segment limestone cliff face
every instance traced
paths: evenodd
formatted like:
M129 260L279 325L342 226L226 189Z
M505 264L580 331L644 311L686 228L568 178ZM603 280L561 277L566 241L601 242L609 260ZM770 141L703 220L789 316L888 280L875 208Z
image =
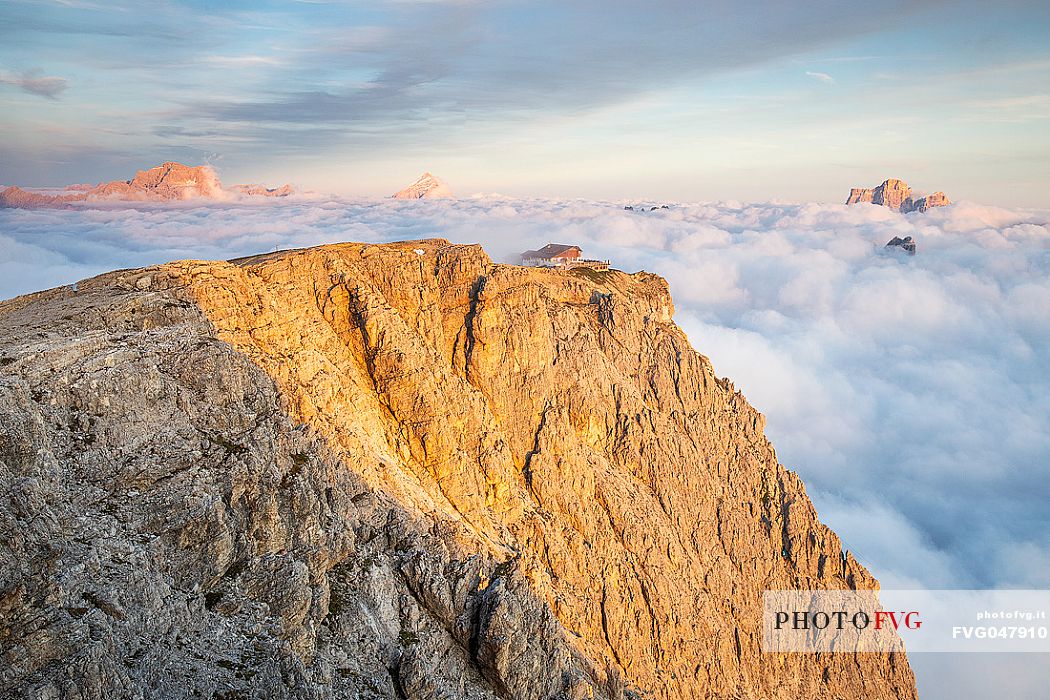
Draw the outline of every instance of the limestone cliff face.
M933 207L948 205L952 203L943 192L936 192L930 195L918 198L913 198L911 188L903 181L890 178L875 188L852 188L846 202L847 205L862 203L871 203L893 209L905 213L916 211L924 212Z
M942 192L939 191L913 201L909 210L924 212L933 207L947 206L951 204L950 199Z
M109 275L0 304L0 669L0 697L576 698L915 698L913 675L903 655L781 655L760 653L762 589L874 587L876 583L819 521L799 479L778 463L758 412L692 348L674 322L667 284L654 274L548 270L493 264L480 248L431 240L389 245L344 244L228 262L183 262Z

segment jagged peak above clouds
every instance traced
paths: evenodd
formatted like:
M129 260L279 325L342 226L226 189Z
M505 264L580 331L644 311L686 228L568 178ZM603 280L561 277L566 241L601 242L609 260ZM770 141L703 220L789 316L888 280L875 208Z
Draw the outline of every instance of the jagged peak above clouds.
M442 180L428 171L423 173L417 180L407 187L391 196L396 199L448 198L454 198L452 191Z
M246 196L284 197L295 192L291 184L271 189L259 184L241 185L225 188L211 165L189 166L173 161L169 161L148 169L137 171L133 179L104 182L94 185L71 185L57 192L36 192L15 186L0 191L0 208L63 208L77 202L94 201L168 201L196 199L223 200Z
M925 196L919 196L909 186L906 182L895 178L889 178L876 188L852 188L846 204L870 203L883 206L904 213L915 211L924 212L933 207L946 206L951 204L951 200L941 190Z

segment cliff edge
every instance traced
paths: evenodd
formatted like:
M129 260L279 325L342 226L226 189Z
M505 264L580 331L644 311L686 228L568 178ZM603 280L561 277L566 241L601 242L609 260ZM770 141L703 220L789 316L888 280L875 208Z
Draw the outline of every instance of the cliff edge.
M186 261L103 276L0 304L0 698L660 698L916 698L913 675L903 655L794 655L761 653L762 590L769 588L869 588L878 585L819 521L798 477L781 466L763 432L763 417L693 349L675 323L666 281L649 273L550 270L493 264L480 247L429 240L386 245L342 244L223 262Z

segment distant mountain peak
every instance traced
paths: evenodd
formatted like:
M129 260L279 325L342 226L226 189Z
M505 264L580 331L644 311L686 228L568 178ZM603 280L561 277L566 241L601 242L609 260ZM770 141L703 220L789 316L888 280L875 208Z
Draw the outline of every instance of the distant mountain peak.
M852 188L846 204L870 203L887 207L903 213L914 211L924 212L931 207L944 206L952 203L944 193L939 191L927 196L916 198L907 183L899 179L889 178L876 188Z
M72 185L60 194L42 194L13 186L0 191L0 207L36 208L47 207L66 207L75 202L95 201L164 201L198 199L223 200L233 195L283 197L294 193L294 189L289 185L277 188L267 188L261 184L237 185L228 189L223 187L215 171L210 165L194 166L169 161L148 169L138 171L133 179L104 182L94 186L86 185Z
M426 170L417 180L407 187L392 195L393 198L402 199L443 198L454 198L453 193L441 179Z

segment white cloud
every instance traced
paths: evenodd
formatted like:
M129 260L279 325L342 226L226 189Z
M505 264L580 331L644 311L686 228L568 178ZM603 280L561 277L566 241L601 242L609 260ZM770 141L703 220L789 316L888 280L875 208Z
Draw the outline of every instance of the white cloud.
M623 203L494 199L406 202L302 198L280 201L56 211L0 210L0 297L60 284L111 269L185 258L221 258L341 240L380 241L441 236L457 242L481 242L496 261L551 241L579 243L589 256L610 258L619 269L655 271L670 279L678 320L698 350L712 358L718 373L730 377L768 418L768 432L783 462L803 477L823 518L885 582L947 587L1050 586L1050 492L1050 228L1050 211L1012 211L963 203L924 214L903 215L875 206L709 203L643 213L623 211ZM882 245L895 235L914 235L920 250L914 258L885 252Z
M836 82L834 78L827 73L823 72L810 71L806 71L805 74L809 77L813 78L821 82L832 84Z
M230 67L259 66L276 66L280 65L280 61L274 57L251 54L244 55L234 55L228 56L220 55L208 56L201 59L203 62Z
M67 89L69 83L66 78L55 76L47 76L38 68L18 74L0 72L0 84L4 84L17 87L28 93L56 100L61 93Z

